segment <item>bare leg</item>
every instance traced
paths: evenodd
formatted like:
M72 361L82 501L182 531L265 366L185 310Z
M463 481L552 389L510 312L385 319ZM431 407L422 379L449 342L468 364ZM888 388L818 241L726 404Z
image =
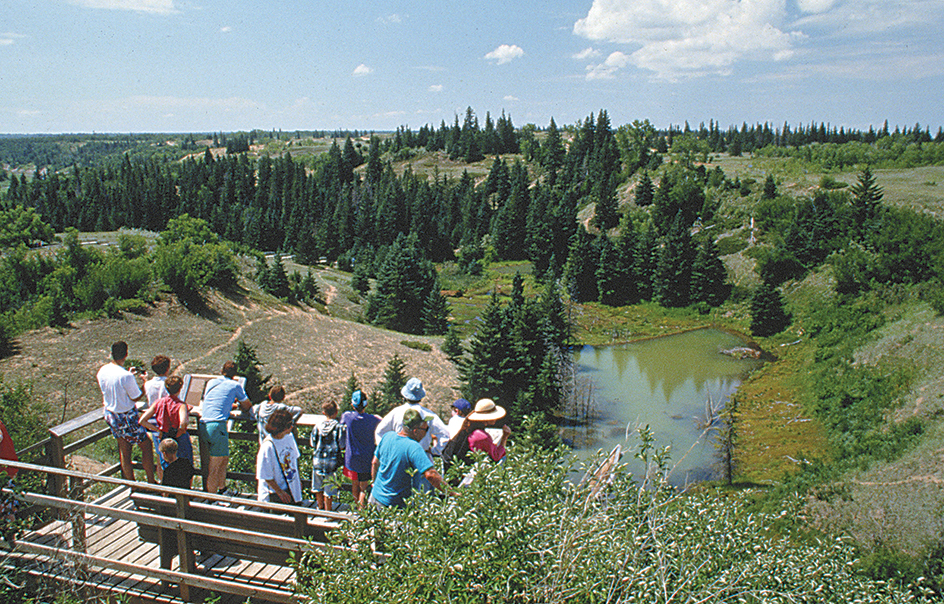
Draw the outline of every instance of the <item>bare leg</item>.
M315 494L317 507L320 509L325 509L324 507L325 497L323 492L316 492Z
M125 480L135 481L132 463L132 444L122 438L118 438L117 440L119 452L119 458L122 476Z
M351 490L352 496L358 509L363 509L363 503L361 500L361 482L355 479L352 481Z
M209 458L207 480L207 493L216 494L220 489L225 487L229 456L220 457L210 456Z
M357 483L359 490L359 495L357 499L358 508L361 509L365 507L367 499L367 488L369 484L369 481L361 481Z
M324 494L322 504L322 509L328 511L332 511L332 497Z
M152 443L149 437L143 440L139 443L142 453L142 462L148 483L155 484L155 466Z

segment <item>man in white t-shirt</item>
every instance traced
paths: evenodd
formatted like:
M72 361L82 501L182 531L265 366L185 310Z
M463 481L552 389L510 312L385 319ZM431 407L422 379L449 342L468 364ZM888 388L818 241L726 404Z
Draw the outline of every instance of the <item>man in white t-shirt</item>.
M97 374L97 380L103 396L104 416L118 444L122 477L127 480L134 480L132 461L132 445L137 444L142 451L142 462L148 482L155 483L155 470L152 444L147 431L138 423L138 411L134 402L144 399L145 395L134 374L123 367L128 355L128 346L124 341L114 342L111 351L111 362L103 366Z

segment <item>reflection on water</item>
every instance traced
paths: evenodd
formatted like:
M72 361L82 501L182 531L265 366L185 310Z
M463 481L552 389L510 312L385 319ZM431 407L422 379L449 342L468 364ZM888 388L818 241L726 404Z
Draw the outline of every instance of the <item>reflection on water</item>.
M712 430L705 430L708 403L720 409L737 388L745 374L759 365L759 361L735 359L719 351L744 345L737 336L711 329L704 329L667 337L620 345L597 347L586 346L576 351L574 357L577 374L577 397L589 406L590 418L588 424L565 428L564 437L572 440L578 449L588 455L600 449L610 450L620 442L629 453L622 461L628 461L639 443L633 436L637 425L650 425L659 446L671 445L671 463L676 466L672 476L674 484L683 484L715 477L717 456ZM634 474L640 475L642 466L632 467Z

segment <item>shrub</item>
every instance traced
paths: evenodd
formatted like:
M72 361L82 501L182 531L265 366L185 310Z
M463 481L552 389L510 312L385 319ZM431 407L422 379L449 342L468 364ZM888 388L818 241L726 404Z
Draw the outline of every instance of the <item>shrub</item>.
M813 540L802 545L772 534L768 528L781 518L796 515L799 503L795 500L775 515L745 513L746 493L723 494L714 490L682 495L667 483L667 453L654 447L651 436L644 429L638 455L651 472L636 479L620 470L598 498L592 481L577 485L567 478L573 459L561 458L562 450L546 451L512 444L505 464L477 462L475 480L459 494L442 499L433 494L414 494L405 510L370 510L331 535L335 544L347 547L306 551L298 563L299 590L314 601L337 602L391 601L526 602L845 602L849 601L896 602L911 598L906 588L873 580L855 573L853 551L841 541Z

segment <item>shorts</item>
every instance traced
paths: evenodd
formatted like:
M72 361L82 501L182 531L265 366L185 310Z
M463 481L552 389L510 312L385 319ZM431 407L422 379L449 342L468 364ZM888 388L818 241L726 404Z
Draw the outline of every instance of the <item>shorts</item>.
M317 493L323 492L325 496L331 497L335 497L338 492L337 486L333 484L329 481L330 476L323 476L313 472L312 479L312 492Z
M114 413L106 409L104 412L104 417L113 435L117 439L124 440L132 444L137 444L149 439L148 431L140 425L138 420L139 415L136 409L121 413Z
M356 472L344 466L343 471L343 475L353 481L364 482L368 482L372 479L371 472L362 473L360 472Z
M228 430L226 421L212 421L206 422L199 421L199 438L207 443L209 455L213 457L226 457L230 456L229 445Z

